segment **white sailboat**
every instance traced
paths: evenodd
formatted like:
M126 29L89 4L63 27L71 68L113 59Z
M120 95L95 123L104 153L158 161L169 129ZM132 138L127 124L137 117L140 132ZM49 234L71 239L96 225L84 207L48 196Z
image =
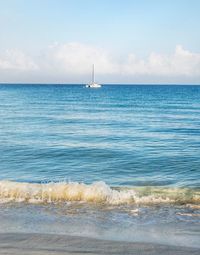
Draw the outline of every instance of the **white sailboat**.
M101 85L95 82L95 76L94 65L93 63L92 74L92 82L88 84L86 84L86 87L89 88L100 88L101 86Z

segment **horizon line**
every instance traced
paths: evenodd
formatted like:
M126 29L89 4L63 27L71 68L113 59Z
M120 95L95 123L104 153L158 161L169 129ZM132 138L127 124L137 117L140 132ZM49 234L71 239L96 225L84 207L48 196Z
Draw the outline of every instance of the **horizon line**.
M158 86L156 85L171 86L200 86L200 82L199 84L187 83L183 84L179 83L101 83L101 85L106 86L123 85L128 85L132 86L137 85L153 85ZM38 83L24 82L15 82L17 83L11 82L0 82L0 85L76 85L85 85L85 83L46 83L42 83L36 82Z

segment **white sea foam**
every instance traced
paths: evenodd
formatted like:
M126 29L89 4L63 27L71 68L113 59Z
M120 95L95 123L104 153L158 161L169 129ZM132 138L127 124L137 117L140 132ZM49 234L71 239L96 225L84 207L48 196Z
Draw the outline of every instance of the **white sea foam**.
M163 203L200 204L200 191L195 190L172 188L141 187L139 188L127 188L123 187L117 188L112 188L103 182L96 182L91 184L77 183L76 182L72 183L63 182L55 183L38 184L34 183L25 183L9 181L0 181L0 199L1 203L10 202L46 203L58 203L72 201L76 201L111 204L113 205L124 204L158 204Z

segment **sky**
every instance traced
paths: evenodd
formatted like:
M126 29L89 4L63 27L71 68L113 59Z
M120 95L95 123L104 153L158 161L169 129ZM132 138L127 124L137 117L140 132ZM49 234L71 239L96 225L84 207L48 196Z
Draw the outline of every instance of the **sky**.
M91 78L91 65L95 63L96 77L97 81L101 83L158 84L200 84L200 0L0 0L0 83L88 83Z

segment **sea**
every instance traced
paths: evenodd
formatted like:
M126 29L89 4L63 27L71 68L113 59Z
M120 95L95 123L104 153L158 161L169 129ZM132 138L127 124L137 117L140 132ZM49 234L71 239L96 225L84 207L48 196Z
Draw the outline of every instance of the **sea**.
M82 84L0 84L0 233L43 233L90 237L98 239L156 243L200 248L200 85L104 85L98 89L88 89Z

